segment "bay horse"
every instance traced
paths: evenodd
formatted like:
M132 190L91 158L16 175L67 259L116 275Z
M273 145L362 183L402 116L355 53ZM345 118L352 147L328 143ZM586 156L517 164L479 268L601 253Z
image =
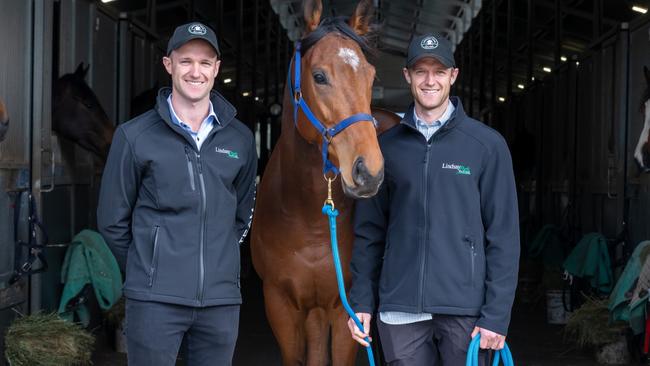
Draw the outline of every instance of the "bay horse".
M9 115L7 110L2 100L0 98L0 142L4 140L6 136L9 126Z
M635 160L643 172L650 172L650 94L650 70L644 65L644 74L646 82L646 87L642 98L644 119L644 125L634 152L634 156Z
M52 129L60 136L70 140L97 156L103 164L106 160L115 128L100 103L97 97L90 87L86 84L85 79L89 66L80 63L74 72L66 74L54 81L52 111Z
M377 130L370 119L354 123L330 139L327 150L323 155L323 137L301 110L294 122L294 101L298 96L285 87L282 120L282 132L273 150L259 186L251 237L251 250L253 265L263 282L263 292L267 317L280 348L284 365L353 365L357 349L347 327L347 316L338 297L327 219L321 211L328 190L323 171L324 159L329 158L340 170L341 184L333 184L333 198L340 213L338 217L338 239L346 286L350 284L349 266L353 241L352 215L354 199L375 195L383 179L383 158L377 140ZM369 31L373 8L371 0L361 0L350 18L327 18L320 22L322 7L321 0L305 0L303 5L306 30L301 42L299 65L302 97L317 119L328 129L358 113L369 114L372 85L376 69L365 60L364 52L370 49L364 37ZM288 75L294 75L297 56L295 52ZM285 85L293 85L291 76Z

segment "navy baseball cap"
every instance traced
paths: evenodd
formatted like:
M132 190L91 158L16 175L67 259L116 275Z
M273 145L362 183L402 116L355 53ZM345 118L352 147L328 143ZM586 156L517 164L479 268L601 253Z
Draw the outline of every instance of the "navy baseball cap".
M406 66L409 68L415 64L419 60L426 57L431 57L435 58L448 68L455 68L455 62L451 44L446 38L432 33L414 37L413 37L408 49Z
M211 28L199 22L192 22L177 27L174 32L168 43L167 50L167 56L171 55L171 52L179 48L191 40L196 39L202 39L209 43L215 50L218 57L220 57L220 52L216 35Z

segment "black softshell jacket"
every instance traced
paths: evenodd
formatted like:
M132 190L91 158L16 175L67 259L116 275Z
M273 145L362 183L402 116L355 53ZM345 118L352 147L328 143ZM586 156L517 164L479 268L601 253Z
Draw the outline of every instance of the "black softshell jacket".
M450 119L427 142L413 121L412 106L401 123L380 136L380 145L385 161L385 181L375 197L358 201L355 210L355 239L351 269L353 278L350 297L354 310L360 312L389 311L478 316L478 326L506 335L517 281L520 246L519 238L517 198L511 159L506 142L496 131L466 115L458 98L451 97L456 108Z
M124 294L128 298L193 306L208 306L241 303L240 284L240 245L250 226L254 204L257 157L254 136L247 127L235 118L236 109L214 90L210 98L220 123L216 123L199 150L189 135L171 121L167 98L171 92L171 88L164 88L159 91L156 107L117 128L103 175L98 208L98 227L126 275Z

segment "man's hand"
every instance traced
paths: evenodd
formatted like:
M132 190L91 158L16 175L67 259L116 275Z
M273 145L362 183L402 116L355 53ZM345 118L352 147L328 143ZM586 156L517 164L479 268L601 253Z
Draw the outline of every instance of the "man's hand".
M480 331L480 348L485 349L500 350L504 348L505 342L506 337L505 336L480 327L475 327L471 335L472 340Z
M370 329L371 314L365 313L356 313L356 315L362 323L364 328L363 333L356 325L356 324L352 318L349 318L348 323L347 323L353 339L365 347L366 347L370 344L363 339L369 337ZM369 339L372 341L372 338Z

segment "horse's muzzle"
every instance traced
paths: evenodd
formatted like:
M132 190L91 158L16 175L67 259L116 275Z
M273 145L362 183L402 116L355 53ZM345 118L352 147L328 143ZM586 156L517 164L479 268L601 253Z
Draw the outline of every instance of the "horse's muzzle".
M355 185L354 187L349 187L344 181L343 185L344 193L353 198L367 198L375 195L383 181L384 175L383 166L376 175L372 175L367 168L365 164L364 159L360 157L353 163L351 175Z

